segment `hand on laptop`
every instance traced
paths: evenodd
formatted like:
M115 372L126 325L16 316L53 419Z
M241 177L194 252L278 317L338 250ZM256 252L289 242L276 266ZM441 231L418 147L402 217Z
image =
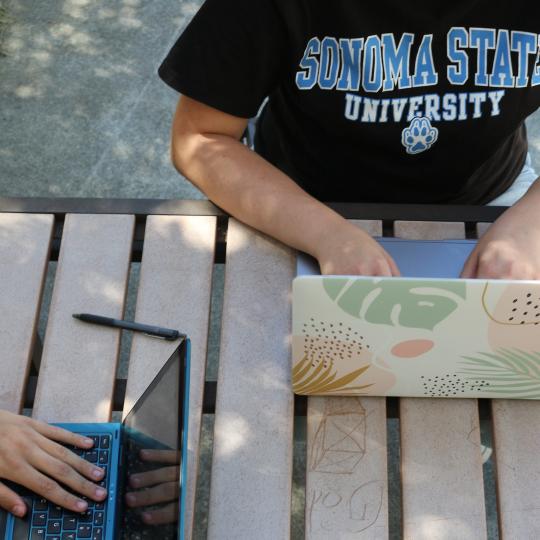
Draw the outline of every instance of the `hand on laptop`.
M171 450L153 450L149 449L140 451L140 458L144 461L167 465L147 472L129 475L129 486L136 491L129 491L126 495L126 503L131 508L140 508L142 512L141 518L144 523L151 525L159 525L178 521L179 508L178 504L179 492L179 478L180 472L179 468L180 456L179 452ZM164 504L156 509L156 504ZM150 505L152 509L144 510Z
M0 410L0 479L8 480L24 486L52 502L76 512L84 512L88 506L87 502L65 490L60 484L64 485L76 492L97 501L105 499L106 491L87 479L98 481L103 478L103 470L82 459L59 443L90 449L93 445L93 441L59 428L22 416ZM0 507L21 518L26 512L26 506L22 498L0 481Z
M391 256L366 232L347 222L342 222L338 231L331 231L320 241L315 254L323 275L357 275L380 276L399 276L400 272Z
M466 262L460 277L467 278L532 280L540 280L540 223L538 209L540 202L540 183L536 183L524 197L502 214L489 228L482 238L478 241L477 245Z

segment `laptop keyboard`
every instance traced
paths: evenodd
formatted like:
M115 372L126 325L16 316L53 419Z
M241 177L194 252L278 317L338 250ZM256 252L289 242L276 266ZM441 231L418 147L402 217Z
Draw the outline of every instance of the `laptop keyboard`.
M106 502L97 502L85 497L80 497L88 502L88 510L82 514L70 511L54 504L43 498L34 497L32 504L32 519L29 540L77 540L81 539L98 540L105 540ZM76 447L69 447L73 452L90 462L104 469L105 475L102 481L96 483L108 490L108 476L110 461L111 435L89 435L83 434L94 440L94 446L88 452Z

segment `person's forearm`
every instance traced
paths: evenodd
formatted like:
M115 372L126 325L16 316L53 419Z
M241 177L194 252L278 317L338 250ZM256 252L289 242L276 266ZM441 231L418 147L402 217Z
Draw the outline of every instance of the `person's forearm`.
M181 172L202 191L210 200L241 221L279 240L288 245L317 257L317 249L323 239L333 232L350 226L342 217L309 195L287 176L260 156L232 138L224 135L193 135L172 147L173 160Z

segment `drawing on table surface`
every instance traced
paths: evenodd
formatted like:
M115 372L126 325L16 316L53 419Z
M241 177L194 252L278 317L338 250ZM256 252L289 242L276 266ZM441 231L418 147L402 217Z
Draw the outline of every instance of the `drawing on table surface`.
M307 524L308 531L315 534L320 531L346 533L359 533L373 526L377 521L384 503L385 488L383 482L372 480L365 483L343 495L334 488L324 488L311 490L306 498L307 502L306 508Z
M351 474L364 456L366 451L366 412L359 398L327 398L325 402L325 410L317 428L311 448L309 467L311 471L336 474Z

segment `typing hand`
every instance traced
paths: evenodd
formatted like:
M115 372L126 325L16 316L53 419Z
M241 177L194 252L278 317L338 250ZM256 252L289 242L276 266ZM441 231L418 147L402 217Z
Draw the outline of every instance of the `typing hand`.
M126 502L129 508L138 508L142 510L141 518L143 522L149 525L159 525L176 522L178 518L179 478L180 471L178 465L180 461L180 453L175 451L161 450L148 450L140 450L140 457L143 461L166 464L167 466L160 467L148 472L133 474L129 476L129 486L136 491L129 491L126 495ZM155 505L163 505L158 507Z
M93 441L60 428L25 417L0 410L0 478L20 484L54 503L76 512L84 512L88 507L87 502L70 493L60 486L60 483L79 493L97 501L103 500L106 496L106 491L87 479L98 481L102 479L104 471L88 462L58 443L67 444L88 450L93 446ZM26 504L20 496L0 481L0 507L22 518L26 512Z
M400 276L399 271L392 257L374 240L366 232L345 221L337 231L329 231L321 241L315 253L323 275L355 275L378 276Z
M533 186L525 196L496 220L480 240L466 262L460 277L465 278L478 278L532 280L540 280L540 184Z

